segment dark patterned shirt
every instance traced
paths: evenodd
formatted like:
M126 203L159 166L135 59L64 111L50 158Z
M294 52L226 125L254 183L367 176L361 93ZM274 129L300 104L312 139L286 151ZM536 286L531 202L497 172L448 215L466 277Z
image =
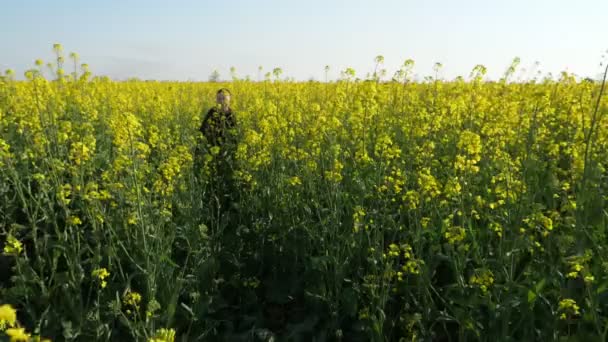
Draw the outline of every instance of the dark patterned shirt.
M209 144L213 146L220 146L225 142L227 130L234 128L236 125L236 119L231 109L225 112L213 106L207 113L199 130L206 138Z

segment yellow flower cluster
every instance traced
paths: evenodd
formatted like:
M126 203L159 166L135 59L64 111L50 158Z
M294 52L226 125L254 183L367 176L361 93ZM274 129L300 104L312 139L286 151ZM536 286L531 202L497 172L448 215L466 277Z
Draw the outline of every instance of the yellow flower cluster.
M17 256L22 252L23 248L23 244L12 235L9 235L7 238L6 243L3 249L4 254L6 255L10 255Z
M17 318L16 311L11 305L5 304L0 306L0 330L5 330L6 328L10 328L15 326L17 321Z
M594 282L595 278L589 269L587 265L592 258L593 254L591 250L587 250L583 255L577 255L567 258L566 261L569 269L566 275L567 278L574 279L581 277L586 284L590 284Z
M405 275L416 275L420 274L422 265L424 264L423 260L415 258L412 247L407 243L400 245L393 243L389 244L387 252L384 254L384 258L393 261L399 270L391 272L399 282L403 281Z
M537 232L543 237L547 237L551 232L554 228L554 224L552 219L541 212L535 212L531 215L523 219L523 223L533 232Z
M10 145L0 137L0 167L4 167L8 162L8 159L12 157L12 155L10 152Z
M148 339L148 342L174 342L175 340L175 335L176 333L174 329L168 329L162 328L158 330L157 330L154 336Z
M49 339L42 338L39 336L33 336L24 329L26 328L20 327L19 323L17 320L17 312L10 304L4 304L0 306L0 332L2 332L8 337L10 342L26 342L33 341L50 342Z
M494 232L499 238L503 237L503 228L501 224L497 222L493 222L491 223L490 224L490 230Z
M489 288L493 285L494 281L494 277L493 273L489 270L479 270L474 273L469 279L469 284L477 287L481 290L483 294L486 294Z
M431 170L428 168L423 168L418 174L418 184L420 188L420 192L424 197L425 202L429 202L440 195L441 193L439 182L436 179L431 173Z
M398 195L403 192L406 181L404 173L401 169L396 167L397 168L393 168L389 175L385 176L383 184L378 187L379 192L386 192L390 190L394 195ZM394 197L391 201L396 201Z
M354 209L353 216L353 230L355 233L359 232L362 227L363 227L368 230L369 226L370 225L364 224L364 219L366 215L366 213L364 209L360 206L356 206Z
M23 328L10 328L5 331L5 332L11 342L28 342L30 339L31 335Z
M131 314L133 312L137 312L139 309L142 298L141 294L138 293L129 289L126 292L123 296L123 303L127 308L126 312L127 314Z
M580 308L577 304L575 300L569 298L565 298L560 301L558 305L558 311L560 314L560 319L565 320L572 317L572 316L576 316L580 315Z
M106 268L99 268L92 271L91 276L97 279L99 282L102 289L106 287L107 283L106 279L110 274Z
M466 235L465 229L459 226L454 226L449 228L448 229L445 233L445 237L450 244L454 245L459 242L463 241Z
M72 143L69 159L75 164L79 166L84 163L90 160L94 154L95 144L95 138L91 137L87 143L78 141L73 144Z
M470 173L475 173L479 172L479 168L477 164L481 159L481 154L482 150L481 139L479 135L470 131L462 132L457 145L461 153L456 156L456 160L454 166L456 170L458 170Z
M377 138L375 149L375 154L387 162L389 162L401 156L401 150L398 146L394 144L390 136L386 134L384 134Z
M290 178L289 179L288 181L291 186L295 186L303 184L299 176L294 176Z

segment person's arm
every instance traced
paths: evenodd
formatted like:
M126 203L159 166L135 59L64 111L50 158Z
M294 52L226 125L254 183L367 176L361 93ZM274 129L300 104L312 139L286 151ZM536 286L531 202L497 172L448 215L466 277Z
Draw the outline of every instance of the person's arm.
M236 117L234 113L235 112L230 111L229 115L228 116L228 124L229 128L235 128L237 124Z
M205 116L203 120L199 129L200 132L204 134L206 129L208 128L208 122L210 115L211 111L208 111L205 115Z

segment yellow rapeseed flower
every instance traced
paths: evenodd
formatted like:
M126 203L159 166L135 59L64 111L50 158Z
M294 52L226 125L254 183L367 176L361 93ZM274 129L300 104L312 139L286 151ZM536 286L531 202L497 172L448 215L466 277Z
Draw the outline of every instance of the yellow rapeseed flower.
M75 226L83 224L80 218L77 216L71 215L67 218L67 222L70 224Z
M483 271L478 271L469 278L469 284L476 286L485 294L494 282L494 276L492 272L488 270L481 270Z
M444 235L448 242L449 243L453 245L465 239L466 233L465 229L459 226L456 226L448 228Z
M25 342L29 341L31 335L30 334L26 332L24 328L10 328L5 331L5 332L10 338L10 342Z
M8 327L14 327L16 324L17 320L16 311L12 306L8 304L5 304L0 306L0 330L4 330Z
M294 176L289 179L289 184L293 186L300 185L302 184L301 180L298 176Z
M142 297L140 293L134 291L128 290L124 296L123 297L123 304L135 310L139 310L139 305L142 299Z
M580 315L580 308L577 304L575 300L569 298L565 298L560 301L558 305L558 310L560 313L560 319L565 320L569 317L571 316L575 316Z
M101 288L105 288L107 285L107 281L105 280L110 274L106 268L99 268L94 270L93 270L91 275L99 280Z
M174 329L168 329L162 328L158 330L157 330L155 335L147 341L150 342L174 342L175 340L175 335L176 333Z
M11 255L15 256L19 255L22 251L23 250L22 243L13 236L9 235L7 238L7 240L3 250L5 255Z

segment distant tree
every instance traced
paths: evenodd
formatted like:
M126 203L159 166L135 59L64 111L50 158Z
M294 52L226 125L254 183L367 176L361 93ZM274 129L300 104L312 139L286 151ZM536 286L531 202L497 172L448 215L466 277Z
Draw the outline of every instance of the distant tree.
M210 75L209 78L209 82L219 82L220 80L220 74L216 68Z

